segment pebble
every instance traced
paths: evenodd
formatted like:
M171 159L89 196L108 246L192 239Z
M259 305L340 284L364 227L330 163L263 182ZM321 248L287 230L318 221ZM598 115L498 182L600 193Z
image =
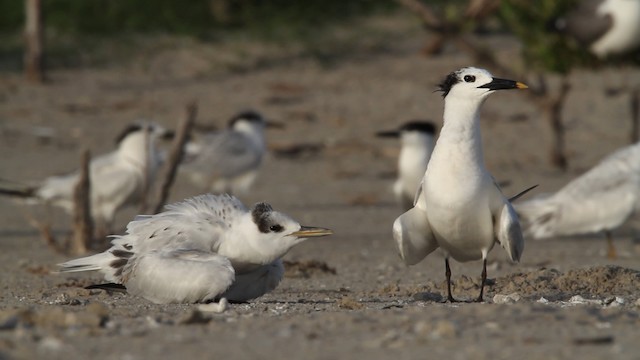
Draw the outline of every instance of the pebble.
M517 293L516 292L506 295L500 294L496 294L493 298L493 302L496 304L512 304L517 302L521 300L521 296Z

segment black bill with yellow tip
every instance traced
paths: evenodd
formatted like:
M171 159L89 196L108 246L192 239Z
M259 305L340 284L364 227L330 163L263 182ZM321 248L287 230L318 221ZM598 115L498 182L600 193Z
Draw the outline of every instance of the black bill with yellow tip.
M490 90L497 90L518 89L527 89L528 87L527 85L521 82L505 79L493 78L491 82L484 85L477 87L480 88L486 88Z

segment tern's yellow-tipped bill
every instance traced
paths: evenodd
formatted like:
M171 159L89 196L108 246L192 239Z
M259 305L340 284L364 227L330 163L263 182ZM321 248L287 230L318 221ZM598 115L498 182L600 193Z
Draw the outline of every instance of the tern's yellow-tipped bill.
M333 234L332 230L324 228L316 227L301 226L300 230L297 231L292 233L291 235L301 238L314 237L318 237L325 236Z

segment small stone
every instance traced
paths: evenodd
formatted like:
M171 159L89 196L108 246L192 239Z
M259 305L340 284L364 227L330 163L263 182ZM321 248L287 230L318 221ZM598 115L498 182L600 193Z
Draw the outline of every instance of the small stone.
M63 346L64 346L63 342L59 339L55 337L51 336L46 336L48 337L45 337L39 341L38 346L39 350L43 351L44 352L49 352L53 351L56 352L62 350Z
M514 292L514 293L506 295L500 294L496 294L493 298L493 302L497 304L512 304L517 302L520 301L521 297L519 294Z
M547 304L549 303L549 300L543 297L542 297L538 300L537 301L538 303Z
M587 302L582 296L578 295L574 295L569 299L569 303L576 304L583 304Z
M338 306L341 308L351 310L356 310L361 309L365 306L353 298L347 296L343 296L341 300L338 301Z
M603 301L603 305L606 307L617 307L621 306L625 304L625 302L624 298L616 296L612 296L607 298Z

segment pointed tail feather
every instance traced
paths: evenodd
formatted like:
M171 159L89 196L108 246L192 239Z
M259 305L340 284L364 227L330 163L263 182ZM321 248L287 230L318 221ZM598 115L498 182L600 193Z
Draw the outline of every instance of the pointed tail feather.
M60 273L73 272L96 271L101 271L105 276L106 280L116 282L115 275L116 269L112 265L114 261L118 261L119 258L115 256L110 252L105 252L86 257L71 260L64 263L58 264Z
M126 288L124 285L115 283L106 283L102 284L97 284L86 286L85 289L97 289L114 292L126 292Z
M537 184L528 188L509 198L509 202L513 202L517 200L524 195L530 191L538 187L538 184Z

